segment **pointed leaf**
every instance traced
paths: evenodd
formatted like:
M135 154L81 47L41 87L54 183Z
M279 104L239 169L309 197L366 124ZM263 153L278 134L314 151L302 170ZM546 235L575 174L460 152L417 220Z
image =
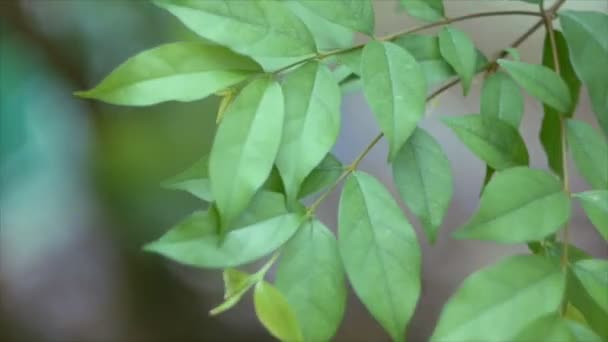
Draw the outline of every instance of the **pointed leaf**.
M294 312L284 296L280 291L270 284L262 280L256 285L254 293L254 304L257 317L267 330L275 337L283 341L303 341L302 335Z
M569 145L576 167L584 179L595 189L608 189L608 144L605 139L592 128L589 124L579 121L570 119L566 125Z
M283 179L288 200L296 200L302 182L323 159L331 149L336 141L340 130L341 114L340 110L341 96L340 89L326 66L315 62L306 64L287 75L283 85L283 90L285 98L285 120L281 145L276 161L277 166Z
M286 8L284 4L278 1L256 1L242 0L220 1L180 0L153 0L158 6L169 11L190 29L202 37L211 41L225 46L244 55L266 57L297 57L315 53L315 44L311 34L298 17Z
M453 183L450 164L440 145L436 142L434 138L421 128L417 128L397 155L392 166L394 180L401 196L404 201L421 222L428 239L431 243L435 241L437 234L450 203L453 190Z
M415 129L417 124L424 114L426 101L426 83L422 69L413 57L404 49L392 43L374 41L364 46L362 58L362 76L365 96L377 120L382 131L387 137L389 144L389 159L393 159L399 150Z
M93 89L75 93L80 97L96 99L109 103L121 105L141 106L150 105L172 100L179 101L192 101L204 98L218 91L242 81L254 74L261 71L261 67L251 59L237 54L223 47L197 42L178 42L164 45L142 52L123 63Z
M507 75L501 72L499 72L489 76L484 82L481 97L481 115L494 117L502 120L508 123L515 128L519 127L523 115L524 107L523 97L517 84Z
M346 290L343 267L341 262L336 240L331 232L319 221L311 221L306 223L282 250L282 256L276 275L276 287L284 294L294 311L302 331L303 336L306 341L330 341L342 321L346 302Z
M598 190L594 191L589 191L576 194L573 196L579 199L589 219L594 225L603 238L608 241L608 190Z
M528 153L524 142L517 130L505 121L489 116L473 114L459 117L442 118L442 121L454 131L465 145L476 155L494 169L498 170L502 170L516 166L524 165L528 165Z
M307 177L302 184L297 198L302 198L318 192L333 184L340 176L343 172L344 168L340 161L335 156L330 153L323 159Z
M227 227L247 207L256 191L262 186L270 173L279 148L284 116L282 91L277 83L268 79L258 79L246 86L228 109L216 133L210 156L210 162L209 166L211 186L222 221L222 227Z
M562 155L562 146L561 142L562 136L562 132L560 120L560 114L554 109L547 105L543 105L544 115L541 127L540 136L541 143L546 153L549 165L554 172L563 178ZM563 113L563 117L572 117L576 106L578 102L581 84L576 75L571 64L568 52L568 47L565 39L563 35L560 31L555 31L555 36L558 60L562 77L566 82L570 91L570 95L573 100L572 105L569 111ZM546 34L543 51L543 65L555 70L554 61L549 35Z
M208 172L209 156L206 155L184 171L177 175L163 182L162 185L164 188L178 190L187 191L198 198L208 202L212 202L213 198L208 177Z
M414 311L420 292L420 250L415 233L398 206L384 186L371 176L361 172L355 172L345 184L340 201L338 218L339 234L338 244L347 274L356 294L372 315L389 334L393 340L402 341L404 337L404 330Z
M400 0L401 6L407 11L409 15L423 20L432 22L440 20L445 18L443 0Z
M439 41L441 54L449 64L453 67L457 74L462 78L463 90L464 95L468 94L473 78L476 72L477 60L477 54L474 43L471 40L464 32L450 27L445 27L439 34Z
M530 323L521 331L517 335L513 341L562 341L585 342L601 342L600 337L584 326L578 323L562 318L558 314L554 313L539 318Z
M194 214L177 225L158 240L145 246L146 250L161 254L180 263L205 268L223 268L234 267L252 262L272 252L287 241L295 232L301 222L301 217L295 214L284 214L247 227L227 232L222 239L218 233L219 229L218 220L214 212L195 212Z
M563 192L561 183L556 177L544 171L531 169L524 167L516 167L497 173L489 183L482 194L478 211L460 230L455 233L455 237L465 239L487 240L505 243L518 243L539 240L557 231L566 223L570 216L570 203L569 196Z
M499 59L498 64L509 72L512 78L528 93L543 103L548 105L557 110L562 115L570 110L573 102L571 98L569 88L563 79L552 70L547 67L539 65L529 64L521 62Z
M549 259L541 256L520 255L508 258L494 265L481 270L469 276L444 307L433 335L430 341L515 341L514 337L523 328L538 318L559 310L565 286L564 276L558 264L554 263Z
M608 60L608 24L608 14L600 12L570 11L560 11L559 16L564 35L568 43L571 60L577 75L587 87L593 110L605 135L608 136L608 68L598 66L598 62Z
M337 1L315 0L298 0L299 3L314 12L318 15L323 17L329 21L356 31L372 35L374 30L374 10L371 0L349 0Z

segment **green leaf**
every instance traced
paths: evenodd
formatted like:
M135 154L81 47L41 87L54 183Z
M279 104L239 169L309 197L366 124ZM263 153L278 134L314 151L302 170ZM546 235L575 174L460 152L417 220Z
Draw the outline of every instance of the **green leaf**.
M269 219L247 227L230 231L222 237L218 234L219 228L217 216L214 212L200 211L195 213L174 227L157 241L145 245L146 250L158 253L176 261L185 264L205 268L223 268L234 267L252 262L272 252L287 241L296 231L302 220L301 216L294 214L286 214Z
M143 106L172 100L179 101L192 101L204 98L212 94L242 81L254 74L261 71L261 67L255 62L247 57L239 55L223 47L197 42L180 42L163 45L153 49L145 51L131 58L117 68L97 86L91 90L74 93L80 97L96 99L109 103L120 105Z
M608 24L608 14L600 12L570 11L560 11L559 16L564 35L568 43L571 60L577 75L587 87L593 110L606 136L608 136L608 68L599 66L600 61L608 60Z
M509 47L511 48L506 48L504 51L510 55L515 61L519 61L521 60L521 56L518 50L515 48Z
M245 55L257 57L298 57L308 55L316 52L315 44L312 36L306 27L297 16L287 9L283 3L276 1L255 1L243 0L221 1L179 0L153 0L157 5L167 10L177 17L187 27L202 37L211 41L225 46L235 51Z
M296 200L301 184L311 172L324 158L335 143L339 133L341 120L341 92L330 71L323 65L316 62L306 64L287 75L283 85L283 90L285 98L285 120L281 145L276 161L277 166L283 179L288 200Z
M339 233L338 245L347 274L356 294L372 315L389 334L393 340L400 341L404 340L404 330L414 311L420 292L420 250L415 233L398 206L384 186L371 176L361 172L355 172L346 182L340 199L338 219Z
M302 5L329 21L356 31L372 35L374 31L374 10L371 0L356 0L336 1L314 0L296 0Z
M208 177L208 172L209 156L207 154L187 169L179 174L165 181L161 184L164 188L176 190L180 190L188 192L198 198L208 202L212 202L213 198Z
M559 310L565 286L565 278L558 264L542 256L518 255L504 260L494 265L481 270L469 276L444 307L433 335L430 341L515 341L514 337L523 328L538 318Z
M295 314L284 295L277 289L269 283L263 281L256 284L254 295L254 302L256 314L259 320L272 335L282 341L303 341L302 334L298 325Z
M442 118L442 121L455 132L462 142L476 155L491 167L499 171L516 166L524 165L528 165L528 153L524 142L517 130L508 123L502 120L490 116L486 116L475 114L456 117L450 117Z
M424 72L428 88L432 87L446 80L455 75L455 73L451 66L442 58L439 46L439 40L436 36L409 34L395 39L394 43L404 48L418 61Z
M562 152L562 132L560 120L560 114L550 106L544 105L544 115L541 127L540 135L540 139L547 156L549 167L563 179ZM557 55L561 73L561 77L566 81L572 100L572 105L569 111L561 114L565 117L572 117L578 101L581 84L574 71L568 53L568 47L565 39L563 35L560 31L555 31L555 37L557 49ZM543 51L543 65L555 70L554 61L549 35L546 34Z
M477 59L477 52L474 44L468 36L464 32L450 27L446 27L439 32L439 43L441 54L445 59L454 69L461 78L463 86L463 91L464 95L467 95L471 85L473 77L476 73Z
M400 0L401 5L408 13L410 15L416 18L432 22L441 20L445 18L443 0Z
M216 133L210 156L209 169L211 186L222 221L222 228L227 227L247 207L256 191L263 185L270 173L279 148L284 116L282 90L277 83L268 79L258 79L246 86L237 97L227 111Z
M298 198L302 198L318 192L333 184L340 176L344 170L344 168L339 160L335 156L330 153L320 163L308 176L301 185L299 195L298 193Z
M512 78L528 93L543 103L548 105L555 109L561 114L568 112L573 103L568 86L563 79L552 70L545 66L530 64L502 59L498 59L498 64L509 72Z
M341 323L346 303L346 290L343 267L341 262L336 240L331 232L320 221L311 221L306 223L282 250L282 256L276 275L276 287L284 294L294 311L306 341L330 341Z
M501 72L499 72L489 76L484 82L481 97L481 115L488 116L500 119L508 123L515 128L519 127L523 115L524 107L523 97L517 84L507 75Z
M302 20L312 34L319 49L323 51L347 48L353 45L354 35L352 30L328 20L306 7L297 1L284 1L284 4Z
M527 244L533 252L538 255L543 255L554 258L559 261L562 256L564 251L564 245L562 242L554 241L547 240L540 242L531 242ZM575 261L587 259L591 259L592 257L584 251L572 244L568 244L568 257L570 261Z
M421 68L414 58L404 49L392 43L372 41L363 48L362 62L361 66L364 91L365 96L377 120L382 131L388 139L389 147L389 158L391 161L409 137L416 128L417 124L424 115L426 100L426 82Z
M608 304L605 292L606 287L608 287L608 261L602 260L583 260L575 263L568 271L568 280L567 299L583 314L585 319L593 330L598 334L604 338L608 338L608 327L605 323L608 319Z
M434 138L421 128L417 128L397 155L392 166L394 180L401 196L404 201L421 222L428 239L432 244L436 240L436 236L451 201L453 186L450 163L441 147Z
M284 196L282 194L263 190L259 190L254 196L250 204L229 227L229 230L237 229L255 224L283 214L287 214L287 210Z
M541 317L531 322L521 331L517 335L513 341L563 341L586 342L601 342L601 338L583 325L563 318L556 313L552 313Z
M567 123L567 132L569 145L576 167L584 179L595 189L608 189L608 145L605 139L592 128L589 124L579 121L570 119Z
M239 302L242 297L258 280L255 276L242 272L236 269L229 268L224 270L223 275L225 290L224 301L219 305L210 311L210 315L214 316L222 313L232 308Z
M593 224L604 239L608 241L608 190L598 190L594 191L590 191L579 193L574 195L581 203L588 217Z
M488 184L481 196L479 208L473 217L460 230L455 233L455 237L462 239L488 240L504 243L518 243L539 240L557 231L566 223L570 216L570 198L563 190L559 179L544 171L531 169L524 167L516 167L497 173Z

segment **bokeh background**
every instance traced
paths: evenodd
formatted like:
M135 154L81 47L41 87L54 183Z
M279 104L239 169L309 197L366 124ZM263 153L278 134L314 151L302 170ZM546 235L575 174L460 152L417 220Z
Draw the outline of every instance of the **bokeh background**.
M254 318L250 297L221 317L210 317L207 312L222 299L221 274L183 266L141 251L141 245L159 236L175 222L203 204L185 194L161 189L159 183L190 165L209 150L215 127L216 97L192 103L170 103L144 108L126 108L75 99L72 91L89 88L129 56L165 42L198 39L168 14L146 1L105 0L0 0L0 274L0 341L208 341L271 340ZM468 274L505 256L525 252L525 248L451 239L449 233L474 212L485 168L436 118L478 112L481 81L478 77L469 97L463 99L459 87L447 92L430 104L423 126L438 138L452 161L455 178L455 196L437 245L430 246L422 234L418 236L423 249L423 294L407 333L410 341L424 341L429 335L447 298ZM343 129L334 153L344 162L350 162L379 130L360 91L353 91L343 98ZM534 23L535 17L484 18L456 25L470 34L481 50L491 57ZM345 320L336 339L342 341L384 341L388 338L351 293ZM574 242L596 257L608 257L608 248L577 207L571 229ZM535 101L527 97L523 135L530 147L534 167L547 167L537 136L543 108ZM375 1L377 29L379 35L420 24L397 9L395 0ZM449 17L477 11L535 8L527 3L516 1L444 0ZM390 171L385 163L386 145L379 145L361 166L378 177L394 192ZM538 31L521 49L524 61L539 62L544 32ZM338 194L334 193L319 212L321 220L334 228ZM608 11L608 0L568 0L566 7ZM585 92L577 117L595 125ZM573 189L580 192L588 187L574 171ZM598 61L598 67L606 67L605 62Z

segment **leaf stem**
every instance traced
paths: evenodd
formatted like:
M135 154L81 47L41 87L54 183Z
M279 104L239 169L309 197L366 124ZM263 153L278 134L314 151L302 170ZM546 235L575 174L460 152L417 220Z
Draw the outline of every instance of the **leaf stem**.
M542 26L545 19L543 13L523 11L502 11L500 12L484 12L448 19L407 30L394 34L380 38L378 40L390 40L406 34L417 32L426 29L468 19L492 16L509 15L520 14L544 17L531 27L511 44L510 47L515 48L523 43L535 32ZM360 163L383 137L383 133L380 133L373 139L359 155L345 170L336 181L311 204L306 214L308 217L312 216L321 203L333 192L340 183L356 170ZM427 102L456 85L460 83L460 78L455 79L436 90L427 97ZM324 58L328 56L352 51L362 47L366 44L362 44L349 48L330 52L318 58ZM503 49L494 60L488 63L486 69L495 68L497 60L506 56L507 51ZM557 10L566 0L560 0L546 12L552 17ZM293 65L287 67L283 70L290 69Z
M542 3L541 3L540 8L544 24L546 28L549 39L553 61L555 72L559 75L561 74L554 28L552 22L553 18L555 14L555 10L546 11ZM564 192L570 194L569 176L567 154L567 145L566 122L564 117L560 112L559 116L561 137L561 160L563 172L563 176L562 180ZM561 267L565 270L568 264L569 259L568 255L569 229L569 224L566 223L563 231L562 244L563 250L561 260ZM566 1L565 0L561 0L553 7L558 8Z
M380 41L389 41L397 38L401 36L414 33L428 29L447 25L456 22L485 17L514 15L533 16L539 17L542 16L540 13L532 11L515 10L513 11L502 11L480 12L452 18L447 18L443 20L407 29L402 31L377 38ZM315 59L321 60L331 56L342 54L360 49L364 47L367 43L363 43L342 49L338 49L324 53L319 53L295 62L281 68L271 73L277 75L284 71L305 63Z

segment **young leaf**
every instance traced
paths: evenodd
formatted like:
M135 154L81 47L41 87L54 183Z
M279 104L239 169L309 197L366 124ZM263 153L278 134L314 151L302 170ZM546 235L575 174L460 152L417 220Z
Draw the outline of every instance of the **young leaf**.
M269 219L247 227L230 231L225 234L223 238L218 234L219 227L217 218L214 212L200 211L195 213L174 227L157 241L147 244L144 248L148 251L155 252L181 263L204 268L223 268L234 267L252 262L272 252L287 241L296 231L301 222L302 218L295 214L286 214Z
M153 49L145 51L131 58L117 68L97 86L90 90L76 93L79 97L97 99L109 103L120 105L143 106L172 100L179 101L192 101L204 98L218 91L242 81L254 74L261 71L261 67L255 62L247 57L239 55L223 47L197 42L180 42L163 45Z
M343 317L346 301L346 290L343 267L341 262L336 240L331 232L320 221L311 221L304 224L293 238L283 247L281 260L276 275L276 287L283 293L293 309L302 331L302 335L306 341L329 341L335 333Z
M153 0L158 6L169 11L190 29L202 37L211 41L225 46L235 51L245 55L257 57L298 57L314 53L316 49L314 41L309 31L296 15L287 9L284 4L278 1L250 1L246 0L226 1L173 0Z
M603 238L608 241L608 190L598 190L594 191L589 191L576 194L573 196L579 199L589 219L594 225Z
M524 107L523 97L517 84L507 75L501 72L499 72L489 76L484 82L481 95L481 115L488 116L500 119L508 123L516 129L519 127L523 115Z
M567 132L569 145L576 167L586 181L595 189L608 189L608 145L605 139L592 128L589 124L579 121L570 119L567 123Z
M283 179L288 200L296 200L302 182L323 159L331 149L335 142L339 133L341 117L340 107L341 99L340 90L331 73L325 65L315 62L306 64L287 75L283 87L285 99L285 120L281 145L276 161L277 166Z
M211 310L209 315L218 315L232 308L239 302L242 297L257 281L256 277L240 271L236 269L229 268L224 270L223 277L225 289L224 302Z
M497 173L486 187L481 197L478 211L460 230L455 233L455 237L462 239L488 240L504 243L518 243L539 240L557 231L566 223L570 216L570 198L562 189L562 185L558 179L545 171L530 169L526 167L516 167Z
M601 342L600 337L583 325L563 318L556 313L552 313L541 317L535 320L522 329L513 340L516 341L562 341L585 342Z
M295 314L284 295L277 289L273 286L265 281L261 281L256 285L254 293L254 304L257 317L267 330L275 337L283 341L303 341L302 334L298 325Z
M207 154L187 169L179 174L163 182L162 186L167 189L187 191L198 198L208 202L212 202L213 198L208 177L208 172L209 156Z
M374 31L374 10L371 0L328 1L322 0L296 0L302 5L331 22L349 28L353 30L372 35Z
M565 280L558 264L542 256L518 255L504 260L494 265L481 270L469 276L444 307L433 335L430 341L515 341L514 336L528 324L545 315L559 310L565 286Z
M442 121L453 130L468 148L491 167L499 171L516 166L528 165L528 153L524 142L517 130L508 123L497 118L474 114L458 117L450 117L442 118Z
M222 221L223 230L247 207L256 191L262 186L270 173L280 144L284 113L281 87L275 82L268 79L258 79L246 86L228 109L217 131L210 155L209 169L211 186Z
M400 0L401 6L407 11L409 15L423 20L432 22L434 21L438 21L445 18L443 2L442 0Z
M297 198L303 198L320 191L332 184L338 179L344 170L344 168L340 161L333 155L330 152L315 168L307 177L302 184Z
M571 98L569 88L563 79L552 70L545 66L529 64L521 62L499 59L498 64L509 72L512 78L528 93L543 103L552 107L562 114L569 111L573 102Z
M450 27L445 27L439 34L439 42L441 54L449 64L453 67L457 74L462 78L463 90L464 95L467 95L471 85L474 74L475 75L477 63L477 52L474 44L468 36L463 32Z
M572 11L560 11L559 16L564 35L568 43L571 60L577 75L587 87L593 110L603 130L604 134L608 137L608 84L608 68L598 65L599 61L608 61L608 34L608 14L599 12Z
M420 250L414 231L385 187L371 176L361 172L355 172L345 184L340 201L338 217L339 235L338 244L346 272L356 294L372 315L389 334L393 340L402 341L404 337L404 330L413 313L420 293Z
M563 179L562 154L562 143L561 145L562 133L560 119L560 113L548 105L543 105L544 113L540 134L540 139L547 156L549 167ZM572 100L572 106L567 112L561 113L565 117L572 117L578 101L581 84L576 75L571 64L568 52L568 47L565 39L563 35L560 31L554 31L557 50L557 55L560 68L561 76L565 81L568 86ZM543 50L543 65L555 70L554 61L549 35L546 34Z
M441 147L434 138L421 128L417 128L397 155L392 166L394 180L401 196L404 201L421 222L428 239L432 244L436 240L436 236L451 201L453 186L450 163Z
M422 69L415 59L404 49L392 43L373 41L364 47L361 64L364 93L377 120L382 131L387 137L389 145L389 158L391 161L415 129L417 124L424 114L426 101L426 83Z

